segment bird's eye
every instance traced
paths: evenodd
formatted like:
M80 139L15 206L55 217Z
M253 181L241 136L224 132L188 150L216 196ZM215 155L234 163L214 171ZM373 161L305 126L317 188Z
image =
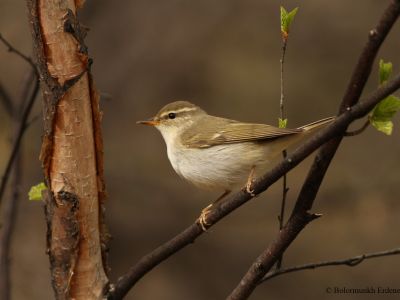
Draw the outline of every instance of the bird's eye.
M168 116L169 119L174 119L176 116L176 114L174 113L169 113Z

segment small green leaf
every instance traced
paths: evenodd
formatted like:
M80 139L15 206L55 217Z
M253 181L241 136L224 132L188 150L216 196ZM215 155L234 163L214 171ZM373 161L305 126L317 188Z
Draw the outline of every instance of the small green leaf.
M382 58L379 62L379 82L381 85L386 83L388 80L392 72L393 66L391 62L387 62L385 63Z
M392 119L395 114L399 109L400 111L400 99L397 97L392 95L387 97L380 102L376 105L372 112L372 118L374 119L381 120L383 121Z
M29 200L36 201L38 201L42 200L42 191L47 189L46 185L42 182L37 185L31 187L29 192L28 194Z
M382 132L387 135L391 135L393 130L393 122L391 121L372 121L371 123L377 130Z
M288 12L287 12L285 8L281 6L280 9L281 27L281 31L283 38L287 38L289 33L291 24L293 21L296 14L298 10L298 8L294 8L292 11Z
M279 128L286 128L288 120L287 118L285 119L283 119L279 118L278 120L279 124Z
M400 110L400 99L392 95L379 102L372 111L369 116L370 121L373 126L378 130L388 135L391 135L393 128L393 124L392 119L396 112Z

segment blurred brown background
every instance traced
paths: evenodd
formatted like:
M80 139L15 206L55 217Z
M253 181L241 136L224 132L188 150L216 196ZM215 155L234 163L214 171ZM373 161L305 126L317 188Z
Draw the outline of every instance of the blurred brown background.
M113 97L103 101L106 175L109 198L106 217L113 236L110 260L113 281L143 255L188 226L217 194L198 190L181 180L174 172L168 161L163 140L156 130L135 125L135 121L152 116L163 105L175 99L188 99L213 114L241 120L276 124L279 113L279 63L281 42L279 28L279 4L289 8L300 6L290 37L285 67L286 103L289 125L293 127L335 114L353 67L370 30L376 23L388 1L328 1L206 0L108 1L88 1L81 15L82 22L91 28L87 40L89 51L94 60L93 70L98 90ZM283 266L328 259L342 258L399 246L399 220L400 121L398 117L393 136L387 137L370 128L360 136L345 139L327 175L313 209L324 216L308 226L286 253ZM281 184L276 184L264 194L233 213L188 247L159 266L143 278L131 292L126 299L194 299L224 299L238 282L251 263L276 234ZM50 299L54 297L50 284L48 259L45 253L45 228L42 203L29 202L26 196L30 186L42 180L38 154L40 146L41 122L36 122L28 131L23 144L23 183L16 229L12 247L12 271L13 299ZM399 288L400 262L399 256L368 261L354 268L334 267L292 274L273 279L257 288L251 299L333 299L340 296L326 293L328 287L361 288L371 286ZM0 32L24 53L31 53L31 37L28 28L25 1L0 0ZM0 45L0 79L14 98L17 94L27 65ZM378 56L394 63L395 71L399 71L400 28L397 24ZM9 155L10 120L0 106L0 173ZM289 208L293 204L311 160L309 159L289 174ZM377 84L376 67L365 93L373 90ZM354 295L340 295L341 299L364 299L364 294ZM33 115L40 114L40 101L37 101Z

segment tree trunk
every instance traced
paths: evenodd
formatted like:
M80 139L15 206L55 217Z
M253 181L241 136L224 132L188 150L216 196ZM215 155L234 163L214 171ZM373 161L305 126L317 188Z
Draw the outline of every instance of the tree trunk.
M84 1L50 0L28 0L29 15L33 38L34 49L41 80L43 96L44 130L41 158L45 179L48 190L44 194L46 219L48 230L47 236L48 252L51 266L52 282L57 299L101 299L108 285L106 257L108 236L105 230L103 215L103 207L105 195L103 175L103 157L100 123L99 98L94 88L90 72L90 60L83 40L85 33L76 18L77 11Z

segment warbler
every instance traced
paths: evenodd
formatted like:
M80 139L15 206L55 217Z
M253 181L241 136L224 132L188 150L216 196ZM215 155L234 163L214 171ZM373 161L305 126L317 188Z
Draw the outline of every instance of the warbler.
M206 216L213 204L221 200L237 186L246 184L246 191L252 194L251 185L254 177L265 172L271 166L271 161L282 155L282 151L294 144L302 141L305 137L333 121L334 117L326 118L294 129L280 128L271 125L242 122L210 115L199 107L187 101L176 101L166 105L151 119L137 123L156 127L161 132L167 147L167 152L169 160L176 173L199 188L222 191L223 193L219 198L204 209L199 219L204 230L206 226Z

